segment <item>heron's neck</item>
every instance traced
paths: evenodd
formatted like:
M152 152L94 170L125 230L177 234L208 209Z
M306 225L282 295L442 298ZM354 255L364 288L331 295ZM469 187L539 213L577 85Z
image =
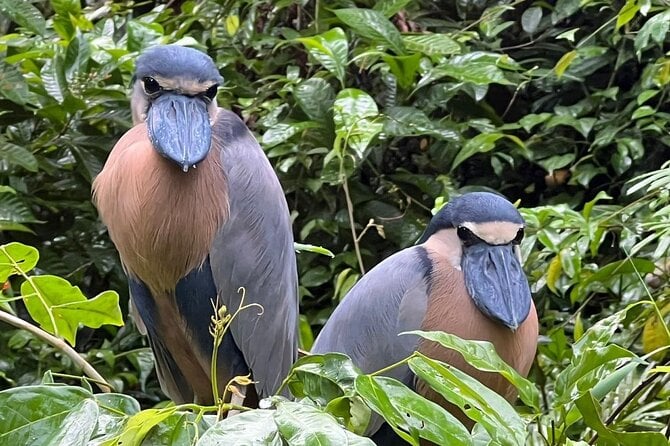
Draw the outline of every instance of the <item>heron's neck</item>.
M112 150L103 170L94 182L94 197L102 219L107 226L112 239L128 272L143 281L154 294L173 290L179 280L204 262L210 250L214 237L227 218L229 213L226 180L220 159L220 149L214 144L207 158L196 167L185 173L177 166L160 156L152 147L146 132L144 124L135 127L125 134Z

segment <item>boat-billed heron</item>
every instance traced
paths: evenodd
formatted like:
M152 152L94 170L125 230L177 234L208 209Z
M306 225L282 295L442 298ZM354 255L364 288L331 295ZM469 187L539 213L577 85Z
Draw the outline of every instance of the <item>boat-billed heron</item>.
M465 339L491 341L504 361L526 377L535 356L538 334L538 322L527 279L521 266L519 245L524 235L524 220L512 204L503 197L491 193L475 192L454 198L435 215L417 244L388 257L369 272L354 286L335 310L316 339L312 353L344 352L366 373L374 372L402 360L416 350L461 369L509 400L516 398L516 389L500 375L478 371L467 364L459 353L412 335L398 335L410 330L445 331ZM443 405L464 421L464 417L424 383L416 379L407 366L392 369L388 375L400 380L428 398ZM385 440L390 431L387 425L372 437L380 444L398 444ZM374 433L381 425L379 418L369 429Z
M297 324L298 310L296 262L289 211L280 183L259 144L240 118L230 111L217 107L216 94L222 79L211 57L197 50L174 45L151 47L137 58L131 102L134 127L119 139L93 186L94 200L127 273L134 313L139 317L138 325L146 330L155 357L157 373L164 392L176 402L212 403L211 362L213 343L209 325L216 309L225 305L229 315L239 308L242 296L238 289L244 287L244 304L259 304L238 313L218 350L217 381L222 390L233 376L251 374L255 384L247 394L246 404L275 393L297 356Z

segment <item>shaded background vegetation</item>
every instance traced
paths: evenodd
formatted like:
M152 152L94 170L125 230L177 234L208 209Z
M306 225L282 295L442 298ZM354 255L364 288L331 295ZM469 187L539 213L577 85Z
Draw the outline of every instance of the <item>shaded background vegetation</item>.
M642 355L668 343L667 330L657 318L668 302L668 167L661 167L670 157L668 85L670 81L670 5L660 0L599 1L559 0L549 2L468 0L442 1L259 1L83 2L68 0L23 2L0 0L0 228L4 242L21 241L41 249L40 271L63 276L92 295L111 287L127 299L125 280L117 256L90 201L90 184L117 138L131 125L127 96L135 58L142 49L158 43L178 43L202 49L213 57L225 80L218 103L237 112L258 137L282 181L293 217L296 241L323 246L336 254L333 259L313 253L299 253L301 293L301 343L308 349L321 324L362 273L393 252L415 243L437 204L460 192L490 188L519 203L530 226L522 250L543 327L540 351L532 375L549 406L556 376L575 359L571 345L593 324L644 298L657 303L630 310L615 337L618 343ZM150 405L164 398L158 389L146 343L131 326L80 331L77 347L116 387ZM5 388L39 382L44 371L73 372L69 360L22 331L4 328L0 332L0 386ZM636 400L618 421L632 429L663 429L669 414L667 379L663 376L632 392L646 377L641 371L628 375L611 402L633 395ZM613 371L616 362L589 377L592 384ZM5 310L26 314L20 303L4 303ZM639 175L653 174L645 184ZM652 358L664 361L663 351Z

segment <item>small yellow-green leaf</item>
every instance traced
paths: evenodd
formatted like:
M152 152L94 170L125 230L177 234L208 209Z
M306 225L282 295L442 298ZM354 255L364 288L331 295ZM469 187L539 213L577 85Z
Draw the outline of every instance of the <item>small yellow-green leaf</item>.
M554 257L551 261L547 270L547 279L546 277L547 286L553 293L558 294L556 283L561 274L562 269L561 254L560 250Z
M555 66L554 69L559 79L569 67L575 58L577 54L576 50L572 50L562 56Z
M235 15L229 15L225 20L225 27L227 32L229 36L234 36L239 28L240 23L239 16Z
M627 0L626 2L619 12L617 18L615 30L619 30L623 26L630 22L635 16L640 9L640 5L639 5L637 0Z
M576 342L583 336L584 332L584 328L583 321L581 317L581 312L578 312L575 316L574 328L573 335L574 341Z
M33 247L16 242L14 242L0 246L0 283L4 283L11 275L30 272L37 264L39 257L39 252Z
M649 353L663 347L670 345L670 340L667 333L665 324L659 319L657 313L653 312L644 325L642 336L642 345L644 353ZM667 350L663 350L654 354L651 358L657 361L661 361L667 354ZM666 316L670 310L670 304L667 304L661 311L662 316Z
M655 109L647 105L643 105L635 110L632 115L632 119L637 119L649 116L655 113Z

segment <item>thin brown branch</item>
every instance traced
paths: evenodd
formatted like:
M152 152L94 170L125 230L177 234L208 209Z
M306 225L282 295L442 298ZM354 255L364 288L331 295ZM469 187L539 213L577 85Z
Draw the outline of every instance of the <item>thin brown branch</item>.
M36 326L29 323L5 311L0 310L0 321L7 323L17 328L25 330L32 334L39 339L59 350L68 357L82 370L84 374L90 378L92 382L96 383L102 392L108 393L113 391L113 387L100 375L94 367L90 364L77 352L64 341L50 334Z

